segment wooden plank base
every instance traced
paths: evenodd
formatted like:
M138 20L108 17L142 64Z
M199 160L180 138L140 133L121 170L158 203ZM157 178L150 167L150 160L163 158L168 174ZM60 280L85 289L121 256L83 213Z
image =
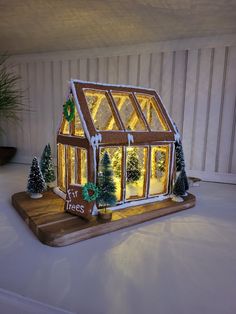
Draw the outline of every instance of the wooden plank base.
M21 192L17 193L12 196L12 204L16 210L41 242L50 246L64 246L120 229L172 213L187 209L193 207L196 201L195 196L189 193L184 199L184 202L178 203L174 202L169 199L157 202L131 207L125 209L114 211L112 216L112 220L108 222L104 222L98 221L96 217L93 217L91 221L87 221L77 216L64 212L64 200L51 191L46 191L42 199L31 199L26 192Z

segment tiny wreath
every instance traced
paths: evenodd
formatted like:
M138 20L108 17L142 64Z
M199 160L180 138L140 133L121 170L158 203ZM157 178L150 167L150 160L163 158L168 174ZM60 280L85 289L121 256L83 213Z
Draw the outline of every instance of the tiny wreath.
M83 199L89 202L95 201L97 198L99 194L99 188L94 184L90 182L84 185L82 189L82 193ZM91 193L92 191L92 195Z
M70 122L74 119L75 111L75 107L74 102L70 99L69 98L63 106L63 112L65 117L68 122Z

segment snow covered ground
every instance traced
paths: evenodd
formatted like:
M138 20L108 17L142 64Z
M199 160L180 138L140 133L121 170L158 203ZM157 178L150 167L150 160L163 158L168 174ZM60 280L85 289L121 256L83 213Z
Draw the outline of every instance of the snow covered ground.
M200 187L191 188L191 192L197 196L197 205L192 209L168 216L69 246L61 248L48 247L40 243L12 207L10 203L11 194L25 189L29 166L11 164L0 168L0 313L12 314L31 313L132 314L236 314L236 185L201 182Z

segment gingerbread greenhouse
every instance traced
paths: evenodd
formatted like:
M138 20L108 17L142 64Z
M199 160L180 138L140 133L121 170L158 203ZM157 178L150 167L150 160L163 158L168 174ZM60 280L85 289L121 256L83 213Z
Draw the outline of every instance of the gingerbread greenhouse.
M178 136L178 132L161 101L160 97L154 90L135 87L100 84L73 80L70 83L70 92L68 97L75 106L75 111L72 119L68 118L68 111L63 115L57 137L58 157L58 186L61 191L66 193L68 186L72 184L82 185L88 182L96 183L100 172L100 163L104 152L108 153L111 159L114 179L116 187L116 196L117 202L115 207L119 208L121 204L126 206L150 202L167 197L172 191L175 174L174 160L175 156L175 141Z

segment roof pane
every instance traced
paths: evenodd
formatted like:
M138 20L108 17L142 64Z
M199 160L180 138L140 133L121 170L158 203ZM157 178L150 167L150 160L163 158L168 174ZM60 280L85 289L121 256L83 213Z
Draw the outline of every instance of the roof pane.
M85 97L87 102L90 113L94 124L96 129L99 130L118 130L118 127L114 118L114 116L111 108L107 98L105 92L96 90L84 90Z
M152 96L140 94L135 94L136 97L139 103L143 113L144 114L147 121L151 130L154 131L165 131L170 129L167 125L167 124L158 107L158 105L154 97Z
M60 128L60 133L62 134L69 135L70 133L70 125L68 121L66 120L64 116L63 117L62 122Z
M126 130L139 131L147 131L146 127L136 111L131 99L132 96L130 94L126 93L115 92L111 92L113 98L119 112L122 121L124 125Z
M84 134L84 132L81 122L80 118L78 114L77 110L75 110L75 116L74 121L75 119L75 124L74 135L82 137L86 136Z

